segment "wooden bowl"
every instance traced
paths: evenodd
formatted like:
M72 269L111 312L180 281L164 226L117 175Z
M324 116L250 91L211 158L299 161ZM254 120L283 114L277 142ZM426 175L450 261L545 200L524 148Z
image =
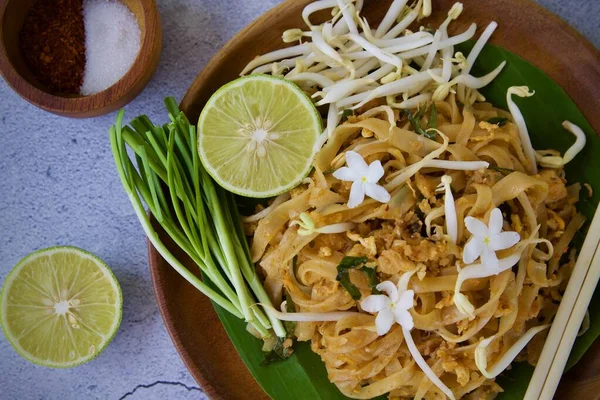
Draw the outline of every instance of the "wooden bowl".
M567 24L535 3L525 0L462 0L465 5L464 13L451 28L461 32L474 20L482 30L492 18L499 22L499 28L491 41L526 59L544 71L566 90L596 131L600 133L600 94L600 53L584 38ZM267 399L242 362L208 300L173 270L149 244L149 260L156 298L166 326L176 348L193 376L212 399ZM193 82L181 104L182 109L192 121L196 120L206 101L221 85L236 78L247 62L257 55L281 47L281 33L286 29L304 26L301 19L301 10L311 0L288 0L253 22L223 47ZM588 400L600 398L600 342L597 342L575 368L563 378L557 399L579 398ZM366 1L365 13L370 21L380 21L389 1ZM444 19L454 0L437 0L435 4L435 14L430 21L435 25ZM156 224L157 230L171 251L193 271L197 270Z
M67 117L86 118L106 114L121 108L135 98L149 82L158 64L162 47L162 33L159 16L155 0L121 0L136 16L141 32L140 51L129 71L114 85L99 93L87 96L58 96L50 93L33 75L23 59L19 46L19 35L26 15L37 0L0 0L0 72L10 87L23 98L32 104L47 111Z

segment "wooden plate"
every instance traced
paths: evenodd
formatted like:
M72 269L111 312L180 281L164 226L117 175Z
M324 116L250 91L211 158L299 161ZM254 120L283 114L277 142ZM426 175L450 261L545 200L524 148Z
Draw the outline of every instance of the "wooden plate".
M452 25L452 30L463 31L470 22L477 22L480 31L493 19L499 23L499 28L491 41L528 60L544 71L566 90L596 131L600 132L600 64L600 52L570 26L533 2L525 0L463 0L465 7L464 14ZM268 399L250 375L227 336L209 301L175 272L150 245L149 260L157 301L169 334L190 372L212 399ZM183 111L195 122L207 99L222 85L236 78L245 65L255 56L281 47L281 34L285 29L303 26L301 11L311 0L288 0L253 22L225 45L193 82L181 104ZM567 374L561 383L559 399L575 397L575 392L582 399L600 399L600 345L598 341L571 373ZM367 0L364 13L370 21L380 21L390 1ZM437 26L444 18L455 0L437 0L435 6L434 15L427 21ZM163 233L162 237L176 255L185 259L183 255ZM189 270L198 270L192 264Z

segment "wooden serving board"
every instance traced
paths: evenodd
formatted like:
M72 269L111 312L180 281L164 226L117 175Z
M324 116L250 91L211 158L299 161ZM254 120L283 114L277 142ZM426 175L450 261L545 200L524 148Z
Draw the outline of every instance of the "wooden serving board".
M566 23L533 2L526 0L463 0L465 8L463 14L453 25L451 31L463 31L471 22L477 22L479 34L491 20L497 21L500 26L490 41L526 59L541 69L566 90L596 131L600 133L600 53L585 39ZM193 376L212 399L268 399L254 380L237 354L209 301L175 272L149 244L149 260L156 298L166 326L176 348ZM304 26L300 13L309 0L288 0L253 22L223 47L193 82L181 104L182 110L195 122L207 99L222 85L236 78L247 62L257 55L281 47L281 34L286 29ZM588 400L600 399L600 342L597 342L577 366L563 378L556 399L578 398ZM366 0L365 13L369 21L380 21L390 2L386 0ZM434 2L434 14L427 22L436 26L443 20L454 1L440 0ZM173 253L185 261L189 262L157 226L158 231ZM198 269L187 263L193 272Z

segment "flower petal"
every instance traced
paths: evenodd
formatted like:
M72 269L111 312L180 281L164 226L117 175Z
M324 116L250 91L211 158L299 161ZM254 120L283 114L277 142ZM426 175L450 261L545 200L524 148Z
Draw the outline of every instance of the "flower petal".
M366 195L382 203L387 203L391 197L389 193L383 187L373 183L363 183Z
M487 269L489 269L492 274L498 274L500 271L500 267L498 259L494 251L488 246L484 246L483 251L481 255L481 259L483 266Z
M466 264L471 264L480 256L484 249L484 244L481 238L476 236L472 236L469 240L464 247L463 252L463 262Z
M490 216L488 227L489 231L489 235L492 236L499 234L502 230L503 224L503 218L501 210L498 208L494 208L491 213Z
M414 321L411 314L406 310L397 308L396 307L393 311L395 321L399 324L404 328L410 331L414 326Z
M354 172L351 168L347 167L342 167L334 172L333 175L336 179L343 181L355 181L360 179L360 176Z
M359 205L364 201L365 194L364 185L361 181L357 180L352 184L349 197L348 206L350 208L354 208Z
M369 183L375 184L383 177L384 173L384 170L379 160L377 160L373 162L368 166L368 174L366 175L368 184Z
M491 241L490 246L492 250L496 251L506 249L512 247L520 241L520 236L517 232L511 231L502 232L491 237Z
M387 333L395 322L395 318L390 308L385 308L379 312L376 318L376 327L378 335L381 336Z
M466 227L472 235L483 237L488 236L488 227L480 220L473 217L467 216L464 221Z
M399 298L399 294L396 285L395 285L390 281L386 281L379 283L376 287L377 290L385 292L393 303L397 302Z
M345 154L346 164L347 162L348 167L361 177L367 177L369 169L367 164L361 155L356 152L352 151L347 151Z
M400 295L397 303L396 304L396 308L407 310L413 308L414 292L413 290L406 290Z
M378 312L387 307L391 304L391 300L387 296L383 295L370 295L361 301L360 305L363 310L370 313L374 313Z

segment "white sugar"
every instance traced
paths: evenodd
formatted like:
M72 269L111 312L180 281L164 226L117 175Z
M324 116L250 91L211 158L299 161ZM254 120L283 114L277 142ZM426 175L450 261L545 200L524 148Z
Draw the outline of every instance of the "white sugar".
M86 63L81 94L88 95L100 92L110 87L125 75L131 67L140 49L140 29L135 16L122 2L114 0L84 0L83 5L86 53Z

